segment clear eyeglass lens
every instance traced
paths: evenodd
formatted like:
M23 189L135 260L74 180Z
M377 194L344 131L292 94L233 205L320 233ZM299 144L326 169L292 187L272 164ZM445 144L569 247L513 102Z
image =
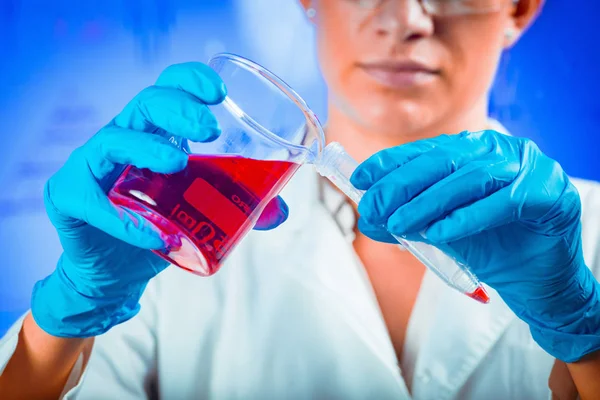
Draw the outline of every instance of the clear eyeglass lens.
M432 15L441 16L480 14L494 12L500 10L504 2L497 0L423 0L421 1L426 12Z
M426 12L431 15L440 16L445 16L488 13L500 10L507 1L499 0L419 0ZM398 0L345 0L363 9L369 10L377 8L386 2Z
M385 2L387 0L346 0L346 1L364 9L372 9L376 8Z

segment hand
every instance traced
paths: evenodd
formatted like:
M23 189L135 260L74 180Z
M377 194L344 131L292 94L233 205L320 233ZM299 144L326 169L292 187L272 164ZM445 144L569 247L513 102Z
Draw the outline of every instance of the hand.
M65 164L46 184L44 196L48 216L58 232L64 251L54 272L48 277L35 285L32 298L32 315L39 326L49 334L60 337L89 337L102 334L112 327L133 317L139 311L139 301L148 281L167 267L167 263L149 250L165 248L156 232L141 218L126 213L112 205L106 195L126 163L160 173L175 173L185 168L188 160L186 153L170 144L164 136L166 132L194 141L211 141L219 136L220 131L217 121L206 105L220 103L226 95L225 86L217 74L207 66L196 62L170 66L161 75L155 85L142 91L127 105L123 111L80 148L76 149ZM257 225L258 229L269 229L283 222L287 216L287 207L279 197L267 206Z
M600 286L584 262L581 243L581 205L578 193L557 162L545 156L533 142L491 131L483 131L428 139L381 151L360 165L352 177L352 183L359 189L367 190L359 206L359 228L367 235L379 241L394 241L384 229L376 226L383 224L392 234L429 242L469 266L480 279L495 289L516 315L529 324L534 339L549 353L566 362L571 362L600 348Z

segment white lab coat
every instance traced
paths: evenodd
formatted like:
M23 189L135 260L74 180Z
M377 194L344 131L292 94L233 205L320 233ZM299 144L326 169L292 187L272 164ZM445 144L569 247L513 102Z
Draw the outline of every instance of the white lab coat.
M357 260L350 241L344 237L328 211L318 199L316 177L309 167L303 167L283 193L291 208L290 220L272 232L254 232L242 242L218 274L209 278L197 277L175 267L168 268L149 284L138 316L97 338L87 367L83 369L81 356L65 389L66 399L135 399L159 397L163 399L435 399L547 399L550 395L547 383L554 360L533 341L526 324L516 318L494 291L490 289L491 304L482 305L448 288L431 273L426 273L407 331L406 362L398 363L369 281ZM600 184L575 180L583 202L583 244L586 261L598 277L600 270ZM16 347L20 321L9 332L0 344L0 372ZM404 383L403 373L408 376L412 394ZM402 371L400 364L408 364L410 372Z

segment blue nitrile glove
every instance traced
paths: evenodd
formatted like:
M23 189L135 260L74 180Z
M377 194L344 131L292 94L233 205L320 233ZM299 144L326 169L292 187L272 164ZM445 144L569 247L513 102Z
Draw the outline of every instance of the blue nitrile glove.
M49 334L61 337L89 337L102 334L112 327L133 317L139 310L139 300L149 280L165 268L168 263L148 250L164 248L163 242L144 220L129 214L113 206L105 195L127 163L161 173L172 173L182 170L187 164L187 154L170 144L164 136L166 132L194 141L208 141L216 139L220 133L217 121L206 105L218 103L226 96L226 90L219 76L208 66L197 62L170 66L161 75L155 85L144 90L133 99L118 116L81 147L74 151L66 163L45 185L45 202L48 215L59 235L64 251L54 272L49 276L35 285L32 298L32 315L39 326ZM260 230L271 228L283 222L287 216L287 207L279 197L267 206L257 226Z
M529 324L533 337L548 353L566 362L572 362L600 348L600 285L584 262L581 241L581 207L579 195L558 163L544 155L534 143L526 139L508 136L492 131L482 131L424 140L378 152L358 167L351 182L360 189L367 190L359 206L359 229L376 240L394 242L393 238L376 225L385 224L391 233L429 242L470 266L477 276L496 290L516 315Z

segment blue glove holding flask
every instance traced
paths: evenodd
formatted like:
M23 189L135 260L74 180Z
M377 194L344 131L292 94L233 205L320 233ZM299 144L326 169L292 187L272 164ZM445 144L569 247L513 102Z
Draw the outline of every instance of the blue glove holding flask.
M133 317L139 310L139 300L149 280L167 267L168 263L149 250L165 248L156 232L142 219L113 206L106 195L127 163L161 173L174 173L186 168L188 157L183 150L174 146L165 138L167 132L194 141L202 142L216 139L220 133L218 123L206 105L220 103L226 95L226 89L218 74L206 65L197 62L170 66L161 75L155 85L144 90L133 99L118 116L81 147L74 151L66 163L46 184L44 195L47 213L58 233L64 251L54 272L49 276L35 285L32 298L32 314L37 324L49 334L60 337L91 337L104 333L112 327ZM257 225L256 229L271 229L287 219L287 205L277 197L266 208Z

